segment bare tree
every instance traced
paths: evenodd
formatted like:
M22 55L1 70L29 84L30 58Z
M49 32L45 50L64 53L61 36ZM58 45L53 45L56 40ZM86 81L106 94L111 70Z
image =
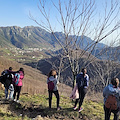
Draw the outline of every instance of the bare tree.
M92 61L90 68L91 66L92 70L90 69L88 69L92 71L89 73L93 74L90 76L94 76L96 77L92 77L91 84L93 84L95 85L91 87L97 87L95 88L91 88L93 89L102 90L100 89L108 85L109 84L110 84L112 78L117 77L119 78L120 74L120 66L119 61L120 57L119 59L120 53L120 47L110 47L105 49L108 49L106 50L105 51L102 55L102 60L97 60L93 62Z
M61 47L63 51L62 56L67 58L69 61L69 65L71 69L73 76L73 87L74 87L76 75L78 73L79 69L80 59L86 57L86 61L83 62L81 67L86 67L88 63L87 60L92 61L96 58L92 56L92 53L97 45L99 43L106 39L109 36L120 28L120 21L116 18L119 13L119 2L116 1L118 0L111 0L109 7L108 8L108 3L104 3L104 11L99 19L95 19L95 17L98 13L96 11L96 4L94 0L64 0L52 0L49 2L51 9L47 8L49 7L45 5L48 4L45 0L39 0L39 4L38 7L40 12L41 20L37 20L30 14L31 19L37 23L38 25L52 34ZM55 17L54 13L55 10L56 15L57 13L56 21L54 21L59 27L63 33L64 35L64 40L61 40L56 34L55 26L53 26L53 20ZM89 42L89 38L84 36L89 36L94 41ZM85 45L84 43L85 39L87 41ZM52 19L51 20L51 16L54 16L54 18ZM53 14L51 15L50 13L50 12ZM52 11L49 10L53 10L53 11Z

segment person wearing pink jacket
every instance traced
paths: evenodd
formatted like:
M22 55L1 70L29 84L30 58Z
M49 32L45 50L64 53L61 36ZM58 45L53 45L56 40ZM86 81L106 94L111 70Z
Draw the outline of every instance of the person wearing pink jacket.
M15 75L14 78L15 76L14 83L14 96L13 94L14 101L19 102L19 100L21 89L23 84L22 81L24 77L24 69L22 68L20 68L18 72L17 71ZM16 95L17 92L17 99L15 99Z

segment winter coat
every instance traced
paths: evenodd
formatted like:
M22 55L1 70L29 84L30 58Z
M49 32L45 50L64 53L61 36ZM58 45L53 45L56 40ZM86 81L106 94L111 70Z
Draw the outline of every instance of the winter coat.
M117 99L117 105L120 109L120 91L119 87L115 88L114 88L112 84L109 84L109 85L105 87L103 91L104 103L104 105L109 95L114 95Z
M54 78L54 76L49 76L51 77L47 78L47 85L49 81L52 81L54 83L54 87L53 91L57 91L58 89L58 84L59 82L57 78L58 77Z
M24 75L22 71L17 72L20 74L18 84L15 84L15 86L22 86L23 85L22 81L24 77ZM16 72L15 76L17 74Z
M1 77L2 79L1 83L3 83L5 87L5 88L9 88L10 84L12 84L12 82L13 76L14 76L12 71L7 69L8 70L4 70L1 74L2 76Z
M88 88L89 84L89 76L86 74L85 73L84 80L84 85L83 86L84 88ZM82 75L83 77L83 75L82 71L81 73L77 75L76 82L79 88L80 84L81 86L81 81L80 80Z

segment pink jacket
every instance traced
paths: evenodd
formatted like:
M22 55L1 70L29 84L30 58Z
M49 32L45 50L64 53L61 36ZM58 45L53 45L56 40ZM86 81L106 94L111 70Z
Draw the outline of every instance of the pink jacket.
M79 94L77 84L76 85L73 90L70 96L71 99L78 99L79 98Z
M22 71L19 71L20 77L17 85L15 86L22 86L23 84L22 85L22 80L24 77L24 75Z

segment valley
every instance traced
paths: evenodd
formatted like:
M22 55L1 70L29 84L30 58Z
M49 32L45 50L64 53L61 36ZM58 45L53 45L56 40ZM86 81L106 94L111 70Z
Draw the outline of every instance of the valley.
M10 116L12 120L16 117L22 120L23 118L26 120L39 117L40 120L45 119L56 119L62 119L68 120L73 119L96 120L103 120L104 111L103 110L103 99L102 95L103 89L106 85L110 83L111 78L116 77L120 78L119 50L119 46L111 49L109 46L109 52L103 55L94 54L94 50L90 57L88 51L80 58L77 56L85 50L83 49L76 50L70 50L71 53L69 53L72 62L79 64L79 71L84 63L87 68L88 73L90 77L90 83L85 103L83 105L86 109L80 115L76 110L75 113L72 109L73 105L73 101L70 100L69 97L71 93L73 84L73 79L72 70L68 59L68 55L64 55L64 54L59 45L55 40L51 33L49 33L44 30L40 28L31 26L32 27L26 27L22 28L15 26L10 27L1 27L0 30L0 74L4 69L8 69L10 66L13 67L13 70L16 71L21 67L23 67L25 71L25 77L23 81L23 85L21 94L21 100L23 102L19 105L8 101L4 101L4 93L1 89L0 93L0 97L1 107L0 111L1 116L7 119ZM54 99L53 110L48 112L48 93L46 81L48 73L52 68L56 69L60 76L59 80L60 82L59 86L59 90L61 98L61 105L63 109L59 112L56 111L55 106L55 96ZM64 34L56 32L57 37L63 42L64 38ZM97 47L98 47L97 52L104 48L106 46L100 43ZM85 38L84 47L82 46L84 48L87 41L91 42L91 39L84 36ZM22 110L25 112L25 116L20 117ZM17 109L17 112L14 114L11 113ZM6 107L2 112L2 110L4 107L4 103ZM11 105L15 108L9 109ZM6 114L7 111L10 111L10 113ZM115 55L115 58L112 56ZM29 101L29 104L26 103ZM35 98L34 100L31 98ZM62 57L62 64L61 62ZM75 59L77 57L79 58ZM89 60L88 58L89 55ZM61 63L61 67L60 64Z

